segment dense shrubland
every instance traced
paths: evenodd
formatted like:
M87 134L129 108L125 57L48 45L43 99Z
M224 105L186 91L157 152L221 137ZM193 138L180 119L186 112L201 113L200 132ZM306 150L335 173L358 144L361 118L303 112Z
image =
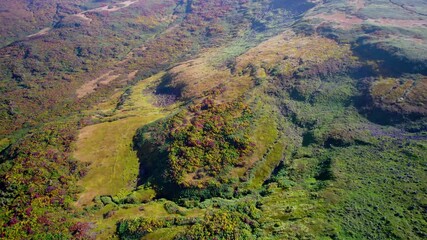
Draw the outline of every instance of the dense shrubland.
M76 125L72 123L58 123L45 126L33 131L25 137L5 150L1 160L1 180L0 184L2 189L0 196L2 211L0 219L1 236L8 239L31 238L48 238L69 237L71 233L67 230L73 226L69 213L75 194L79 191L75 183L76 179L84 176L86 169L70 157L75 136Z
M73 226L68 215L73 208L70 204L77 193L76 180L84 175L86 167L74 161L70 156L76 136L76 128L90 123L86 117L77 124L75 120L56 120L74 115L103 99L115 89L132 80L120 78L118 83L112 83L108 86L97 85L98 92L77 101L75 91L85 82L112 68L119 74L139 70L136 79L140 79L167 67L172 63L206 47L218 46L234 38L251 34L252 22L270 20L272 16L263 16L262 12L269 6L269 2L231 1L183 1L177 5L175 1L146 1L121 12L107 13L87 13L90 22L71 15L107 3L79 2L71 6L62 6L59 15L54 15L51 9L33 5L34 9L49 12L46 19L38 22L19 34L29 35L44 27L54 27L47 34L29 38L22 35L17 37L23 39L1 49L1 133L2 165L4 204L8 210L4 212L2 235L13 239L22 233L34 236L47 227L51 234L62 233L65 237L73 233L81 237L91 228L90 224L79 223ZM191 128L191 122L181 125L174 138L175 143L168 156L187 159L201 151L204 161L188 165L181 159L176 166L175 181L187 182L181 178L189 172L198 172L200 179L216 176L222 171L222 167L240 164L245 156L250 155L253 145L245 133L250 124L251 113L241 99L233 103L208 103L213 99L206 99L204 103L207 107L196 104L192 106L191 114L199 114L193 121L205 123L203 129ZM145 201L144 193L136 192L124 199L123 203L133 203ZM53 219L50 223L36 222L39 216ZM206 169L202 167L205 163L217 163ZM293 15L289 12L285 22L292 20ZM187 146L194 137L196 146ZM31 180L34 188L24 187ZM36 209L35 213L24 213L28 209ZM275 23L285 23L276 16ZM169 24L173 25L168 31L162 32ZM224 156L216 146L221 146L220 150L227 150ZM36 179L28 180L34 171ZM52 216L53 211L57 213L58 221ZM264 31L276 26L264 26ZM37 205L38 199L44 199L42 204ZM48 1L45 5L53 6L53 2ZM14 37L2 40L11 42ZM216 113L224 114L217 119ZM44 125L51 121L54 126ZM31 194L38 196L33 201ZM155 40L148 39L157 34Z
M84 6L73 5L48 34L16 42L1 49L0 112L0 190L0 238L41 238L88 239L110 236L126 239L310 239L316 238L333 239L363 238L388 239L422 239L426 237L425 205L426 160L425 111L425 62L415 52L424 45L418 41L414 49L402 44L402 36L423 38L422 31L365 25L352 31L308 20L292 26L297 33L282 28L315 4L302 1L141 1L132 8L112 13L89 13L90 23L69 15L80 8L95 7L103 3L91 2ZM112 122L144 114L145 102L138 105L138 94L152 96L159 110L171 114L165 118L141 127L131 142L117 142L137 152L140 162L139 179L124 183L134 187L133 191L95 197L92 203L76 207L77 195L83 191L77 183L91 168L72 158L78 128L91 124ZM97 84L94 92L78 99L75 92L82 84L108 71L121 76L109 84ZM148 90L125 85L145 78L164 69L164 77L152 82ZM107 136L123 138L119 130ZM398 33L399 39L385 37L393 33ZM185 101L182 108L173 102ZM315 8L312 13L322 12L322 8ZM332 3L345 6L343 0ZM93 107L96 102L96 110L82 111ZM371 14L369 7L362 15ZM100 106L109 104L111 108L104 109ZM130 80L130 72L137 76Z
M157 174L163 171L164 180L188 187L190 186L204 188L210 179L238 164L244 164L244 158L250 155L255 145L250 141L248 136L251 123L251 111L241 98L232 103L218 103L219 99L215 96L207 96L198 103L191 104L186 111L181 112L165 122L159 122L140 130L135 139L137 147L143 159L147 161L147 167ZM164 150L165 159L156 159L162 154L146 151L148 146L155 151ZM165 160L165 165L157 163ZM145 161L141 162L144 170ZM148 178L142 172L142 177ZM158 166L150 166L154 163Z
M133 220L125 220L118 223L118 233L120 238L127 239L139 238L160 228L165 228L175 226L184 226L185 228L172 239L211 239L215 238L220 239L243 239L259 237L263 235L262 231L259 229L260 225L257 221L261 215L261 210L256 207L256 202L251 200L246 202L246 200L239 203L226 203L220 201L216 203L214 208L205 212L204 216L193 218L192 217L178 216L160 219L140 218ZM206 205L211 205L211 202L205 202Z

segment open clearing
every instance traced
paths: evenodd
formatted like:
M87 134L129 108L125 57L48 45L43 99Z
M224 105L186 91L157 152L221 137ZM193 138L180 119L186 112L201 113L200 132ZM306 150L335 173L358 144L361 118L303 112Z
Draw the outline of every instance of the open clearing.
M98 85L98 84L102 84L106 85L112 81L118 78L121 75L109 75L114 71L110 71L106 73L97 78L87 82L88 83L83 84L80 88L76 90L77 97L80 98L81 98L89 94L94 92Z
M135 152L132 148L132 140L136 130L144 125L166 116L168 110L157 107L151 104L153 96L144 91L151 83L158 80L163 74L159 74L148 79L142 81L137 85L132 88L132 93L121 110L114 110L117 103L117 99L112 99L110 103L103 103L91 113L108 112L113 112L109 119L103 119L105 122L85 127L80 131L78 140L76 144L77 148L74 154L75 158L82 162L90 163L89 170L86 176L79 182L85 189L78 199L77 204L79 206L85 205L91 202L94 197L98 195L123 195L128 193L135 187L139 168L138 159Z

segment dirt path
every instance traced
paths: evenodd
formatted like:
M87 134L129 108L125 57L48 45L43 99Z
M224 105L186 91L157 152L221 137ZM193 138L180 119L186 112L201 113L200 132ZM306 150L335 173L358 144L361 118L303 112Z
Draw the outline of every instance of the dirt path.
M129 0L122 2L111 5L109 5L85 11L72 15L73 16L80 18L86 21L90 22L93 20L91 19L85 15L85 13L96 12L101 12L105 11L110 12L114 12L124 8L126 8L140 1L138 0ZM35 37L45 35L49 33L49 31L53 28L48 27L44 28L38 32L27 36L27 38Z
M109 5L93 9L85 11L82 12L74 15L73 16L79 17L87 21L91 22L92 20L85 15L85 13L96 12L101 12L105 11L110 12L114 12L124 8L126 8L139 1L140 0L135 0L133 1L130 0L126 1L112 5Z
M35 37L45 35L52 29L49 27L46 28L44 28L38 32L34 34L28 35L27 38Z

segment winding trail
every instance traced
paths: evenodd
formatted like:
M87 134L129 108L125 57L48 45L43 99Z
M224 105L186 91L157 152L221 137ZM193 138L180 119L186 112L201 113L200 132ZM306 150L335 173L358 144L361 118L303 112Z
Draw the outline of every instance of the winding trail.
M127 1L121 2L114 5L110 5L97 8L81 12L82 13L75 14L72 16L76 16L81 18L87 21L92 21L92 19L91 19L85 15L85 13L96 12L101 12L105 11L110 12L114 12L124 8L126 8L138 2L140 0L133 0L135 1L129 0Z
M122 2L93 9L88 10L75 14L71 15L82 19L86 21L90 22L93 20L91 19L85 15L86 13L97 12L103 12L105 11L110 12L114 12L128 7L140 1L138 0L129 0ZM45 27L47 28L44 28L38 32L27 36L27 38L37 37L38 36L42 36L47 34L53 29L49 27Z
M46 27L48 28L44 28L38 32L34 34L28 35L27 38L37 37L38 36L46 35L51 29L50 27Z

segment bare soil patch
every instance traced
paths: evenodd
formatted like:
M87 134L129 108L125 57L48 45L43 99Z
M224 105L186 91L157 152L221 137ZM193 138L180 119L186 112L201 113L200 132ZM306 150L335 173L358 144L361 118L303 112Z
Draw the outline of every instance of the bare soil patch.
M328 14L320 14L309 18L317 18L325 20L328 22L332 22L337 23L339 28L348 30L349 29L353 28L355 25L359 25L363 23L365 21L364 20L358 17L340 12L332 14L326 15Z
M28 38L40 36L46 35L51 29L50 27L46 27L48 28L44 28L38 32L34 34L29 35L27 36Z
M93 9L82 12L74 15L74 16L82 18L84 20L91 22L92 20L85 15L85 13L96 12L104 12L102 11L110 12L114 12L124 8L126 8L139 1L140 0L135 0L133 1L130 0L122 2L115 4L117 5L109 5Z
M121 75L109 75L114 71L110 71L106 73L97 78L90 81L82 85L76 92L78 98L82 98L87 95L94 92L96 88L97 88L99 84L107 85L108 84L119 77Z

